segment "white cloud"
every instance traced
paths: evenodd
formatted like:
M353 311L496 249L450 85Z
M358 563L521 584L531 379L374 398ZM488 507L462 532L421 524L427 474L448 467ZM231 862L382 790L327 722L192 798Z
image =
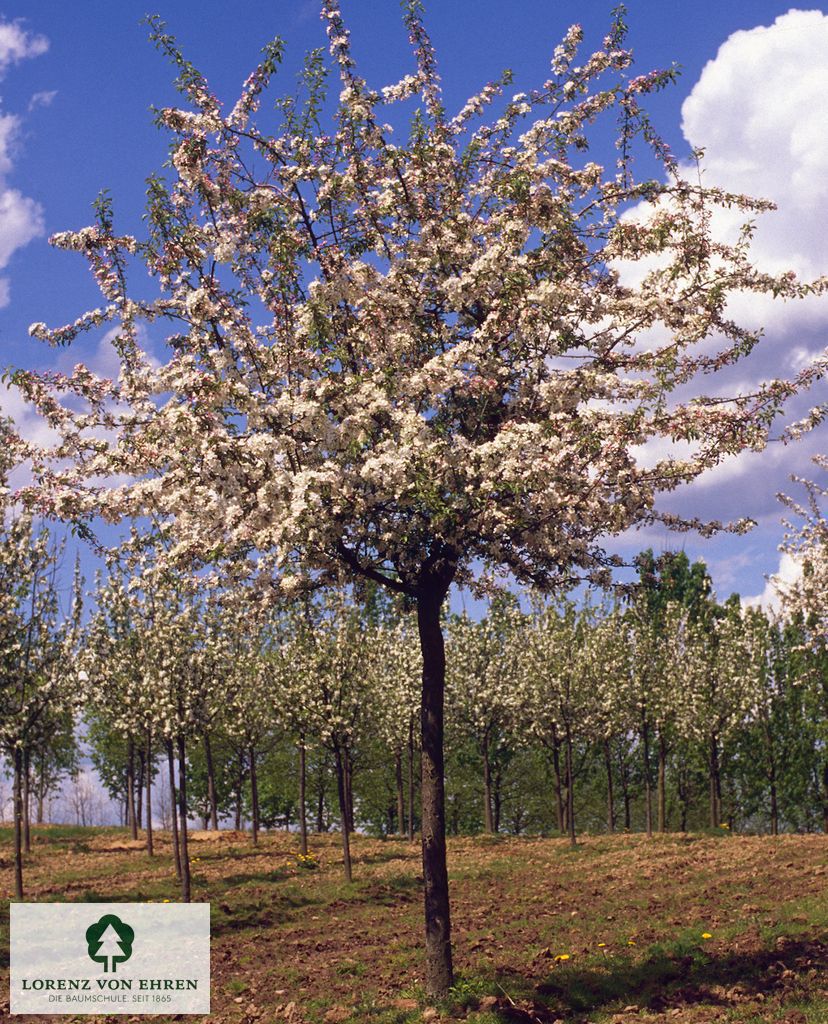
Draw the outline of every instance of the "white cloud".
M51 90L49 91L39 91L34 93L29 102L28 109L29 112L39 107L46 107L50 106L57 94L57 90Z
M828 234L824 229L824 212L828 198L828 132L824 129L828 104L828 16L818 11L791 10L772 24L731 34L705 68L682 108L682 126L685 137L695 147L704 147L704 181L735 192L767 198L777 203L778 210L759 216L753 246L753 262L769 272L792 270L808 281L828 272ZM730 312L741 322L788 334L828 321L828 304L824 298L810 298L803 303L784 304L750 294L734 299ZM719 220L723 231L742 219L726 212Z
M44 228L42 207L36 201L21 194L17 189L0 189L0 269L5 268L14 252L36 237L43 234Z
M784 589L797 581L801 575L802 571L801 563L788 552L782 552L777 572L768 578L764 589L761 594L744 598L742 604L746 607L762 607L768 611L779 613L782 607L780 588Z
M42 35L32 34L22 27L22 23L18 20L11 22L0 22L0 77L3 77L9 68L23 60L41 55L49 49L49 40Z
M14 252L44 232L43 212L39 203L7 185L7 179L13 170L13 152L21 121L18 115L0 112L0 270L6 267ZM29 33L18 21L8 22L0 20L0 79L9 68L23 60L45 53L50 43L44 36ZM9 278L1 278L0 283L0 309L10 303ZM38 92L32 98L29 107L48 104L56 93Z

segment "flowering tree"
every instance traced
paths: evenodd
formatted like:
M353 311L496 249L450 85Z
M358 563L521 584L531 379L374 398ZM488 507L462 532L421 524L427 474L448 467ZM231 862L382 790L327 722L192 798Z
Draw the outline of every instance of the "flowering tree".
M347 604L344 593L330 591L313 607L307 605L307 617L298 620L290 637L280 650L281 667L279 673L283 688L280 703L284 707L290 702L303 708L299 720L308 723L321 744L333 754L335 761L345 877L350 882L352 878L350 835L354 828L352 778L355 749L364 732L372 695L366 692L366 682L375 677L376 629L360 620L357 606Z
M749 228L730 245L711 237L712 211L724 205L752 214L770 205L688 182L643 113L641 98L672 80L672 70L632 75L621 13L599 51L576 64L581 29L574 27L555 51L550 77L535 90L502 98L510 76L489 84L453 116L443 104L435 56L422 22L420 0L406 0L404 17L416 58L415 70L387 89L374 90L359 76L336 0L320 0L341 93L332 116L325 115L328 68L318 52L305 67L303 96L280 101L281 120L253 118L282 54L276 40L227 114L160 22L152 21L152 39L174 61L189 109L163 109L157 121L172 133L173 182L150 182L147 238L117 236L106 200L95 226L55 236L54 243L88 258L105 304L56 330L34 323L30 333L54 345L69 344L84 330L116 323L121 370L117 380L100 379L80 362L68 376L19 371L14 379L62 438L49 452L32 452L40 484L29 495L51 514L79 520L151 513L163 517L174 539L169 557L199 561L247 553L257 571L276 571L286 592L308 579L369 579L416 602L422 654L422 823L428 987L445 994L452 976L444 829L443 704L445 658L439 614L453 581L473 582L482 566L546 588L579 574L606 583L610 564L601 539L641 522L714 529L656 509L656 497L744 448L760 449L781 402L822 370L814 363L791 381L771 380L746 393L705 395L693 381L749 354L760 338L727 318L727 296L740 290L797 297L809 289L789 275L764 275L748 263ZM616 167L585 159L588 129L603 114L619 125ZM649 438L690 443L690 454L644 466L635 455ZM140 348L142 322L168 324L168 358L157 364ZM133 256L158 280L158 297L135 299L126 284ZM643 145L664 165L666 181L635 181L632 158ZM407 138L393 136L396 103L412 114ZM619 270L647 260L641 281L631 284ZM100 483L111 473L127 476L119 487Z
M400 834L404 834L406 815L403 776L403 751L407 754L408 791L407 812L408 836L412 842L414 837L414 763L415 745L414 726L419 705L419 683L422 673L420 647L416 633L416 624L411 621L411 616L400 616L397 622L384 622L375 634L375 655L372 662L375 677L372 681L372 693L376 708L374 719L382 739L394 753L395 782L397 809L397 827Z
M515 728L523 704L527 703L525 688L520 686L519 639L523 618L515 602L499 600L490 610L487 616L476 622L463 615L455 618L449 625L447 650L450 656L446 695L448 715L458 732L471 738L482 761L483 773L483 811L484 829L488 834L496 831L492 810L492 762L505 755L507 734Z
M537 609L532 629L525 642L532 734L551 750L554 769L559 828L567 831L572 847L576 844L574 804L575 742L591 737L595 728L596 694L590 677L595 653L591 635L593 612L591 608L580 615L572 601L564 601L560 607L548 604ZM561 751L564 757L563 770L560 761ZM564 785L566 794L565 803L563 799Z
M8 438L8 424L0 419L0 750L13 767L14 866L16 899L23 899L23 845L28 849L28 779L31 753L46 742L46 729L73 718L77 708L77 684L74 667L74 648L77 623L73 616L61 623L56 581L60 550L47 530L37 530L30 516L14 508L7 482L13 463Z
M824 507L828 494L828 482L824 478L811 481L798 481L806 487L807 501L803 503L781 495L787 507L800 518L796 526L790 524L783 547L802 564L802 573L792 585L776 581L788 613L801 618L812 646L815 650L828 651L828 541L828 516ZM828 473L828 456L817 456L814 460L815 466L824 473Z
M143 644L146 628L146 609L128 589L128 580L113 562L106 577L98 580L95 597L95 611L85 631L81 663L85 674L84 703L87 715L97 720L103 736L113 733L126 743L126 796L127 818L134 840L137 836L140 815L136 809L136 751L143 747L147 800L147 852L153 854L151 785L152 773L152 734L155 723L154 689L146 685L143 664ZM138 778L138 789L145 780Z

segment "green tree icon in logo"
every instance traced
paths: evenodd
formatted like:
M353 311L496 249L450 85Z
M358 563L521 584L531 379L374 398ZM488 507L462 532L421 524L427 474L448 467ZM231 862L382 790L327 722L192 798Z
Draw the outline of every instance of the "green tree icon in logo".
M103 964L105 972L115 972L117 963L127 961L131 956L134 937L134 929L114 915L106 914L86 930L89 957L94 961Z

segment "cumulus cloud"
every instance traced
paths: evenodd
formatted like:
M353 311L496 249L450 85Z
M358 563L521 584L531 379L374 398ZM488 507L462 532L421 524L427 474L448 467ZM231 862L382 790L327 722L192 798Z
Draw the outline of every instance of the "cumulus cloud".
M778 210L757 216L751 261L771 274L793 270L805 281L828 274L828 233L824 229L824 213L828 200L828 134L824 126L828 100L828 16L818 11L791 10L771 24L731 34L704 68L682 106L682 129L689 146L703 149L703 183L738 193L771 199ZM663 498L661 507L690 516L728 521L747 515L759 521L758 530L743 541L723 537L698 552L712 563L715 575L747 576L746 566L738 560L746 549L756 554L757 571L768 570L767 546L779 542L781 510L775 494L786 489L790 474L806 475L812 453L825 449L825 426L795 445L772 444L763 452L727 457L711 471ZM709 380L704 391L720 395L750 392L761 381L795 374L825 349L828 320L828 296L813 296L802 302L784 303L751 293L734 297L727 312L742 326L762 329L766 337L750 357ZM669 455L680 458L693 448L659 438L640 448L636 459L645 467ZM810 393L796 398L786 414L795 421L824 399L825 383L819 383ZM655 264L655 259L619 265L622 280L634 287ZM713 222L714 231L727 239L746 216L724 211ZM637 340L643 349L666 341L667 329L659 325ZM749 601L777 607L779 599L772 581ZM780 561L779 576L785 582L797 568L788 554ZM695 181L696 167L684 166L684 175ZM673 536L661 537L662 547L679 543ZM643 215L643 206L628 211L631 218ZM755 580L747 590L758 590Z
M758 217L752 258L762 268L775 273L791 269L808 281L828 272L828 233L824 232L823 215L828 197L828 134L825 130L825 112L828 108L828 16L818 11L790 10L771 25L735 32L723 43L714 59L708 62L682 109L682 131L690 144L704 149L704 180L732 191L768 198L777 204L777 211ZM732 312L741 321L786 333L828 322L828 304L819 297L792 306L750 296L734 300ZM727 215L722 216L720 227L727 230Z
M0 21L0 77L4 76L10 67L26 59L44 54L49 49L49 41L45 36L28 32L19 20L8 22Z
M743 599L742 604L746 606L761 607L768 611L780 614L782 607L782 600L780 591L784 592L785 588L797 582L802 572L802 565L794 556L787 552L782 552L777 572L768 577L763 591L759 594Z
M5 269L14 252L44 232L43 212L40 204L8 185L7 180L13 169L14 150L21 122L20 116L0 111L0 270ZM48 48L48 40L43 36L30 33L17 21L8 22L0 20L0 79L9 68L23 60L43 54ZM0 278L0 308L7 305L10 299L8 278ZM35 93L29 106L49 104L55 93Z

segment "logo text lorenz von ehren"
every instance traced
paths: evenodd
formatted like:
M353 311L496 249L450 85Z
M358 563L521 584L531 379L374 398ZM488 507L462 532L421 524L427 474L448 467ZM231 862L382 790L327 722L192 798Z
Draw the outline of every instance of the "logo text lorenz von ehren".
M182 1013L205 1014L210 1010L209 904L36 904L12 903L11 908L11 964L10 981L12 1013L84 1014L125 1013L133 1014Z

